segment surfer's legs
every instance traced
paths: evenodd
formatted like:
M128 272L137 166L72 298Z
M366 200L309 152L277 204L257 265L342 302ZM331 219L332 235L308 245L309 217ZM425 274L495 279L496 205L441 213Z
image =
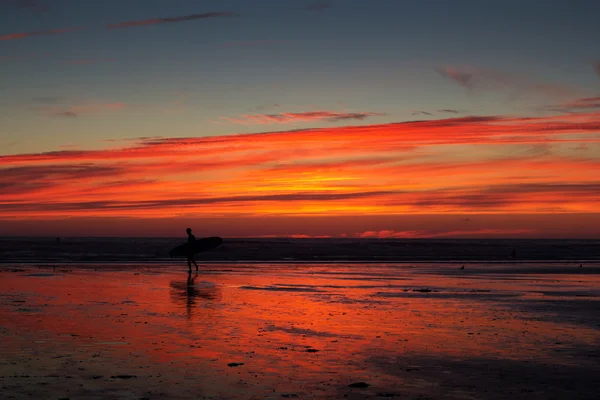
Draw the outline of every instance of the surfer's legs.
M198 265L193 254L189 255L188 255L187 259L189 271L190 274L192 271L192 262L196 267L196 271L198 271L199 270Z

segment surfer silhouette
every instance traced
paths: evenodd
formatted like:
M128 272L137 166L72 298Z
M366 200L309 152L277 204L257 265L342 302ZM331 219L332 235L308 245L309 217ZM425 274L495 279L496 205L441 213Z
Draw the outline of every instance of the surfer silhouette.
M193 250L190 245L190 248L187 255L187 260L190 274L192 270L191 265L192 261L196 267L196 271L198 271L198 265L196 262ZM192 233L192 229L187 227L186 231L188 235L188 243L191 243L195 241L195 237Z

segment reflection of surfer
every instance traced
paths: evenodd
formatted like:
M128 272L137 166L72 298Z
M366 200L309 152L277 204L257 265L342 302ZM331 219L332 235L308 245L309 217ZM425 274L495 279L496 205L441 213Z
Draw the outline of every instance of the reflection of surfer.
M195 286L195 280L197 276L192 277L191 269L189 275L188 273L186 292L186 307L188 319L192 317L192 308L195 303L195 299L197 292Z
M175 303L184 305L189 319L193 318L193 309L198 306L198 301L207 300L207 301L218 300L220 297L219 287L213 282L202 282L196 283L197 276L199 275L190 273L187 277L187 281L180 281L178 280L170 282L171 290L171 298ZM210 305L206 308L213 308Z
M193 242L195 242L195 237L192 233L192 229L187 227L186 231L188 235L188 246L189 248L187 256L187 260L190 274L192 270L191 265L192 261L196 267L197 272L199 270L198 265L196 262L194 254L194 250L192 247Z

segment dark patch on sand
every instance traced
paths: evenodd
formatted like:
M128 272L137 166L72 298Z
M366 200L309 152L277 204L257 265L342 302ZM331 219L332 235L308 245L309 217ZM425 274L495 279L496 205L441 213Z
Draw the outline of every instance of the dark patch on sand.
M379 356L367 358L366 362L382 372L392 376L401 377L407 389L412 386L414 391L422 393L421 387L426 386L432 389L427 393L434 398L451 398L462 395L462 398L516 398L589 399L596 398L600 383L596 378L600 370L600 363L592 368L570 365L549 364L520 360L498 359L481 357L465 358L457 360L445 357L434 357L426 355L418 355L413 357L398 356L394 357ZM418 365L418 369L407 372L406 365Z
M228 367L235 367L244 365L244 363L240 362L232 362L227 364Z
M351 298L341 294L333 293L331 294L327 293L322 294L317 294L312 297L315 299L327 303L336 304L355 304L368 306L369 305L386 305L390 303L388 300L379 299L375 299L371 297L367 298Z
M15 311L19 312L28 313L33 313L41 311L37 309L36 309L21 307L23 308L19 308Z
M600 297L600 291L596 290L567 290L563 291L536 291L532 293L539 293L545 296L549 296L562 297L562 296L569 297Z
M298 292L320 292L322 291L314 288L307 287L303 287L271 286L241 286L240 289L251 290L277 291Z
M473 291L455 291L435 292L419 291L421 290L413 291L407 291L400 292L377 292L373 294L373 296L393 298L412 298L416 297L423 298L435 298L458 299L456 300L467 299L488 300L488 301L505 298L516 298L522 295L518 293L496 293Z
M475 267L472 269L465 270L470 274L479 275L498 274L521 275L565 275L576 274L591 275L600 274L600 266L591 266L579 268L579 264L571 266L530 266L518 265L514 267L502 267L500 268L495 266L483 268L479 267ZM443 274L443 271L438 271L442 274Z
M311 329L298 328L294 327L288 328L284 327L280 327L272 325L268 325L262 332L266 331L270 332L275 331L280 331L288 333L294 335L299 335L315 337L332 337L339 338L339 337L360 339L363 336L355 335L344 335L336 334L328 332L311 330Z
M598 298L570 298L558 299L555 298L551 299L517 299L513 301L504 302L505 305L511 308L515 308L522 312L528 313L520 317L524 319L539 320L557 323L566 323L576 325L584 325L596 329L600 329L600 302Z
M360 381L362 382L357 382L349 384L348 387L359 388L365 388L370 386L370 384Z

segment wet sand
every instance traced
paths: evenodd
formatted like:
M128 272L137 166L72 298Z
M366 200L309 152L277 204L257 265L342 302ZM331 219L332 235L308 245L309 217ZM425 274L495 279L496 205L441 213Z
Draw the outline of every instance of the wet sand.
M600 265L495 264L462 266L449 264L390 265L330 264L312 265L224 264L206 265L188 280L185 266L112 265L0 266L0 391L5 399L209 399L280 399L284 398L347 399L407 398L412 399L596 399L600 385Z

